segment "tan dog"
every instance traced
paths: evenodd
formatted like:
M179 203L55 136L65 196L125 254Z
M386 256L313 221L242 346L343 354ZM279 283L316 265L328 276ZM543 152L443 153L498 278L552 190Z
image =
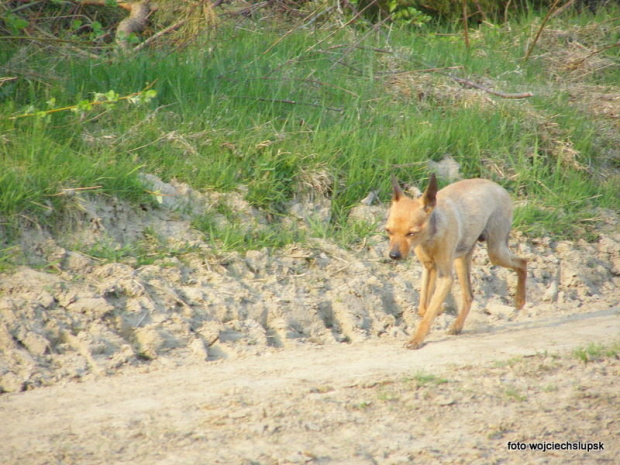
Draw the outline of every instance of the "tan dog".
M515 308L520 309L525 305L525 288L527 261L512 254L507 246L512 220L512 203L509 195L502 187L491 181L483 179L469 179L454 183L437 192L437 182L433 173L427 188L421 197L413 199L404 195L397 181L393 179L393 199L386 227L390 243L389 257L395 260L405 259L412 248L424 267L418 313L423 317L413 338L406 344L407 348L416 349L421 347L436 315L440 313L442 305L450 291L453 281L453 264L462 290L462 304L459 314L449 330L450 334L460 334L473 300L470 277L472 254L477 241L487 241L488 255L493 264L513 269L518 273Z

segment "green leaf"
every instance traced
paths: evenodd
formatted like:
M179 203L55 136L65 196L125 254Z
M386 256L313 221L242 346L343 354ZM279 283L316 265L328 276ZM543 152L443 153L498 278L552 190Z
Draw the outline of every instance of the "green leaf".
M117 102L120 96L113 90L111 90L104 94L104 95L106 99L110 102Z
M76 105L75 109L79 112L90 111L92 108L92 103L87 100L83 100Z

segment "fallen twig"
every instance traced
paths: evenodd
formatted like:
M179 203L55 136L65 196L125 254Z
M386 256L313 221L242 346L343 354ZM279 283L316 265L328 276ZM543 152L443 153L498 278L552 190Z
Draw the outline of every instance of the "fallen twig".
M275 103L279 103L295 105L300 105L316 107L321 108L332 111L338 112L342 112L343 110L339 108L332 107L328 107L318 104L307 102L302 102L286 99L275 99L261 98L257 98L256 101L268 102Z
M620 42L611 45L594 51L583 58L571 64L571 68L575 68L579 66L588 59L595 55L610 49L620 46Z
M102 188L102 186L98 185L100 186L83 187L71 188L64 188L58 193L49 195L50 197L61 196L72 196L79 192L84 191L97 190Z
M484 91L488 93L502 98L511 99L517 99L533 97L535 95L531 92L517 93L505 93L493 90L481 85L475 83L471 81L446 73L439 73L447 76L463 85L470 87L476 88Z
M179 28L184 25L187 21L187 19L182 19L176 23L158 32L141 43L132 49L134 52L138 52L146 47L151 43L156 40L160 37Z
M439 72L445 70L459 69L463 69L463 65L457 65L459 66L441 67L421 69L417 69L404 71L376 72L375 75L378 76L383 76L387 75L392 76L398 76L410 74L429 72Z

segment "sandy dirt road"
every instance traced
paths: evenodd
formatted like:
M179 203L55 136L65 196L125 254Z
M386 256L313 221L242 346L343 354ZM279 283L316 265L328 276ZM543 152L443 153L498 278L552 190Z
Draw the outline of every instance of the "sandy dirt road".
M0 397L0 464L93 464L116 463L157 464L274 464L297 463L353 464L444 463L620 463L620 390L617 386L619 371L617 356L605 357L585 363L570 353L593 342L609 344L620 338L620 307L523 323L506 323L484 333L468 332L456 338L434 332L423 350L406 351L398 337L350 344L314 345L306 344L236 360L198 363L180 360L168 366L153 365L80 383L72 382ZM603 446L603 450L553 450L545 452L513 449L540 442L564 444L569 440L571 448Z

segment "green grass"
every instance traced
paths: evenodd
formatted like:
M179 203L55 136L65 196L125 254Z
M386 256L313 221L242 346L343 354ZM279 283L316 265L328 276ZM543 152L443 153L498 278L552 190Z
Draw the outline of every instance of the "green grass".
M609 166L608 147L614 147L614 135L600 130L600 120L574 105L567 87L536 54L527 63L522 60L524 48L538 19L534 17L499 26L481 25L472 38L471 50L465 47L459 30L394 30L363 36L356 28L299 30L283 38L282 29L245 29L223 26L209 44L180 51L143 52L126 59L92 60L36 53L29 55L28 68L42 79L25 77L0 86L0 243L6 251L24 223L53 228L77 202L67 189L94 188L91 195L110 195L137 202L154 201L140 182L139 172L153 173L165 181L175 178L198 189L233 190L246 185L246 200L279 219L285 202L307 188L302 181L326 171L332 181L322 187L332 201L332 223L311 228L311 234L345 243L366 229L346 222L347 212L372 190L378 190L382 199L388 201L392 173L405 182L424 183L429 174L425 162L451 154L460 164L464 177L483 176L501 182L522 205L515 213L516 228L534 236L549 234L559 238L593 238L594 207L618 208L618 175L598 177L597 169ZM307 236L273 224L261 232L246 233L235 226L217 227L209 217L195 219L194 224L211 242L227 249L283 245ZM125 101L81 114L66 112L11 120L6 118L28 112L30 106L43 111L51 98L55 106L74 105L98 92L113 90L122 96L139 91L151 82L158 95L152 102L137 107ZM537 96L527 100L507 100L485 95L469 101L461 96L460 85L437 73L413 73L410 83L397 83L392 72L461 65L452 73L476 81L489 80L489 86L505 92L532 90ZM614 11L594 17L582 15L558 20L548 27L594 34L592 24L610 22ZM620 73L617 65L584 77L578 85L618 86ZM617 39L618 32L602 26L595 38L601 46ZM620 53L617 47L600 53L617 63ZM574 149L574 160L561 159L559 147ZM18 51L7 49L0 52L0 64Z
M202 232L206 242L214 247L220 253L235 251L259 250L263 248L280 248L292 243L305 241L305 231L290 226L274 225L257 228L247 228L241 227L239 222L234 221L218 224L209 213L194 218L192 225L195 229Z
M414 382L417 387L428 385L435 386L448 383L450 381L445 378L439 377L435 375L422 372L418 372L409 378L405 379L405 381Z
M101 262L111 263L112 262L123 262L132 264L138 267L144 265L150 265L157 262L160 266L167 266L166 261L171 258L178 258L182 259L185 254L192 252L196 252L196 248L188 244L181 243L172 245L164 238L160 237L157 233L148 227L143 233L143 237L133 243L121 245L112 241L100 241L89 245L75 244L73 248Z
M524 394L518 389L512 386L508 387L504 390L504 396L505 396L507 400L517 402L523 402L527 400L527 396Z
M604 358L618 358L620 354L620 342L616 342L611 344L602 344L592 343L587 346L578 348L573 351L574 357L586 363L600 360Z

